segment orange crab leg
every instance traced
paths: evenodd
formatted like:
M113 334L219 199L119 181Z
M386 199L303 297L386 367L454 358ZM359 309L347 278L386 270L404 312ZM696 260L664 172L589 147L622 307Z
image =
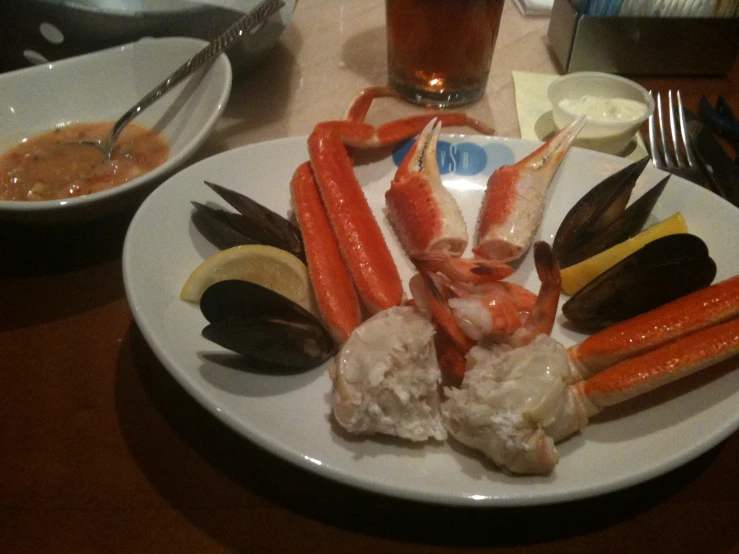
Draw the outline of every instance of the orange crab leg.
M461 113L440 113L412 116L382 125L375 129L368 126L358 133L371 144L364 144L371 146L388 145L411 137L419 133L431 119L436 118L445 126L464 126L469 127L483 134L490 135L494 134L494 129L485 123ZM363 122L374 99L380 97L403 98L395 91L387 87L369 87L362 90L353 98L344 114L343 120L349 122ZM332 124L336 122L328 122Z
M654 389L739 354L739 319L734 319L697 332L665 345L660 348L621 362L591 377L587 380L574 385L577 394L586 399L585 405L590 416L604 407L624 401Z
M538 229L543 215L548 188L564 156L577 135L585 124L584 117L571 123L538 149L527 157L513 165L500 167L489 178L478 222L477 245L473 250L476 257L506 261L515 260L522 255L531 244Z
M349 121L356 121L363 122L375 98L384 97L390 97L402 99L401 95L393 89L386 87L369 87L360 90L351 101L342 119Z
M581 343L569 348L568 353L573 364L584 377L586 377L628 358L634 357L673 341L683 336L734 318L739 317L739 275L733 277L675 300L658 308L612 326L591 336Z
M326 325L331 335L338 344L345 342L353 330L362 323L361 308L351 278L347 270L321 201L309 164L306 162L298 167L291 181L291 191L295 210L305 246L309 271L317 302Z
M381 231L364 194L354 174L352 166L339 136L328 127L319 125L309 137L309 150L312 169L327 215L340 249L342 256L364 305L373 314L401 303L403 299L403 288L398 271Z
M436 148L441 125L436 126L436 120L432 119L426 126L398 169L385 196L389 219L405 251L412 257L429 252L440 252L448 256L461 256L467 247L468 237L466 224L461 211L448 189L442 185L441 178L436 157Z
M431 120L436 118L446 126L467 126L485 134L493 134L493 129L481 122L462 114L448 114L432 115L428 114L404 118L375 127L369 124L357 121L347 120L328 121L318 124L313 132L323 128L332 129L341 139L346 146L364 148L388 146L410 138L420 133Z

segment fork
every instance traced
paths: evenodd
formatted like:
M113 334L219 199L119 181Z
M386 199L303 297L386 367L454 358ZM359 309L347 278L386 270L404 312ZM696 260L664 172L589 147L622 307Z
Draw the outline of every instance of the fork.
M142 112L168 92L176 85L219 54L225 51L247 32L254 30L285 4L281 0L264 0L213 39L191 58L178 68L156 87L134 105L116 121L108 134L104 139L92 141L79 141L71 143L92 146L100 150L108 161L111 157L116 139L125 126L138 116Z
M677 109L674 107L672 89L668 93L668 122L672 147L668 143L661 94L657 92L655 101L656 109L650 116L648 121L650 154L654 165L658 168L705 187L707 180L706 176L696 160L690 136L686 127L686 121L680 91L676 91ZM676 112L679 119L676 123Z

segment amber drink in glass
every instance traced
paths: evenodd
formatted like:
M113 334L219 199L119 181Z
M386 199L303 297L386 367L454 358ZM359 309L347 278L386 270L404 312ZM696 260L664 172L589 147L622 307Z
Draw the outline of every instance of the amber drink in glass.
M487 81L503 8L504 0L386 0L388 60L389 83L409 101L419 104L438 107L452 107L472 102L482 95Z

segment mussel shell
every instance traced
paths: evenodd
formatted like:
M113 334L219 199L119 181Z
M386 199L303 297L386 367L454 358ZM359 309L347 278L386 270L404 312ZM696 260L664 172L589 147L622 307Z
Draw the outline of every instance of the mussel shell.
M632 204L606 228L578 247L562 254L558 260L562 268L576 264L632 237L638 234L645 224L658 200L665 188L670 176L668 175Z
M203 236L221 250L245 244L257 244L258 242L248 235L249 231L241 229L244 220L242 215L192 201L192 203L196 209L192 215L192 221Z
M204 316L210 323L202 332L204 337L221 346L245 356L251 361L263 362L267 365L292 369L310 369L321 364L334 354L335 348L334 342L322 324L314 315L289 299L271 290L251 282L236 280L226 280L214 284L206 289L201 298L200 307Z
M213 284L204 291L200 301L200 309L206 319L211 323L232 317L252 318L257 317L275 317L293 321L318 322L317 318L306 309L284 296L258 284L241 280L225 280Z
M289 369L312 369L322 364L334 354L334 342L320 324L277 319L269 317L254 317L248 318L235 316L214 322L205 327L202 332L205 338L227 349L243 355L249 360Z
M716 276L716 263L709 257L706 245L700 238L689 234L675 234L661 238L649 243L602 274L569 299L562 307L563 314L571 321L590 327L601 327L625 320L658 307L687 294L708 286Z
M242 217L238 224L238 231L251 239L253 243L266 244L284 249L305 261L304 247L300 230L289 220L246 196L211 182L205 181L207 185L240 213ZM222 223L229 225L234 222L234 218L221 218ZM209 215L218 217L217 213L212 211Z
M554 252L560 265L565 268L561 261L562 256L588 242L594 236L607 227L621 215L625 209L637 180L649 161L648 156L620 170L597 184L578 201L568 212L559 227L553 243Z

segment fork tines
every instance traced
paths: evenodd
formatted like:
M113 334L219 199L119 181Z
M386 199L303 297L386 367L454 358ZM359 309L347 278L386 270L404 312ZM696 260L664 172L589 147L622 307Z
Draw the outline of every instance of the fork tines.
M669 90L667 96L667 112L665 116L661 94L657 91L655 101L655 110L649 118L649 146L652 159L655 166L666 171L677 174L694 182L700 183L704 181L702 171L696 161L690 136L687 128L681 95L679 90L675 94L677 106L673 100L673 91ZM668 143L668 125L671 144Z

